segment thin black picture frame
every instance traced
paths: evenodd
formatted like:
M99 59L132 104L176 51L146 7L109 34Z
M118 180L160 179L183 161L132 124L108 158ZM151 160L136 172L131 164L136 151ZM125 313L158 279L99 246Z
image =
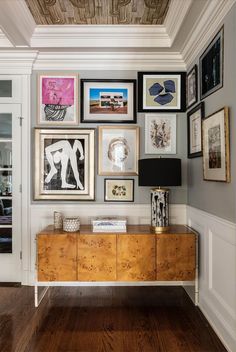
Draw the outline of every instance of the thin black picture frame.
M130 178L123 179L113 178L105 178L104 181L104 202L124 202L128 203L127 202L131 203L134 202L134 184L135 180ZM132 181L132 200L107 200L106 197L106 185L107 181L117 181L115 180L120 181Z
M187 113L187 144L188 158L190 158L201 157L203 154L203 150L202 131L202 122L205 117L205 106L204 102L200 102L200 103ZM193 153L190 152L190 138L191 128L190 119L193 114L198 111L199 110L200 110L201 116L201 124L200 128L201 138L201 151L200 151Z
M137 117L136 96L136 89L137 82L136 84L136 79L81 79L80 82L80 119L81 123L106 123L111 124L120 123L124 124L129 123L129 124L138 122L137 121ZM133 85L133 92L132 117L131 119L124 119L114 120L110 119L110 120L102 118L103 114L101 114L101 119L90 119L86 118L84 105L86 102L85 90L84 87L86 83L93 83L91 82L98 83L96 82L103 83L132 83Z
M142 71L144 72L138 72L138 112L167 112L165 113L172 112L185 112L186 110L186 72L181 72L183 71L177 72L148 72ZM168 107L164 109L160 105L155 108L145 108L143 107L144 87L144 75L146 76L150 75L151 76L155 75L160 76L168 76L179 77L180 85L180 108L174 108Z
M198 99L198 68L196 63L192 68L187 74L186 79L186 108L188 109L190 108L197 103ZM189 84L189 80L190 76L194 73L195 77L195 81L194 88L193 87L195 97L194 101L189 105L188 103L189 95L190 95L189 90L190 89Z
M224 26L222 26L200 57L199 60L200 82L200 99L202 100L204 99L218 90L223 87L224 65ZM216 70L219 70L219 78L220 80L218 84L213 83L213 87L203 91L203 82L206 78L212 82L215 78L213 76L217 74ZM215 44L217 43L218 39L220 39L220 49L219 56L217 56L217 52L215 53L216 55L213 59L213 56L211 50L213 50ZM210 63L208 65L209 70L206 68L203 69L203 61ZM219 67L214 68L213 60L215 59L216 64L218 60Z

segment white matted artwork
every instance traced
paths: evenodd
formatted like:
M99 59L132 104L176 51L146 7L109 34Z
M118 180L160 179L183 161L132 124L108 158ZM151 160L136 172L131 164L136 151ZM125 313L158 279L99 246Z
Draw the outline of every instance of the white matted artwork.
M138 175L139 144L139 127L127 126L100 126L99 129L99 175Z
M54 200L94 200L94 137L95 133L94 129L35 129L35 199Z
M229 144L229 125L228 108L224 106L224 108L205 118L202 123L203 127L203 164L204 180L215 181L230 182L230 167Z
M38 74L38 124L42 125L57 126L74 125L78 123L78 96L77 89L78 81L78 74L69 73L71 74L52 75Z
M176 114L145 114L145 154L176 154Z
M104 182L104 201L119 202L133 202L134 200L134 180L132 179L105 179Z

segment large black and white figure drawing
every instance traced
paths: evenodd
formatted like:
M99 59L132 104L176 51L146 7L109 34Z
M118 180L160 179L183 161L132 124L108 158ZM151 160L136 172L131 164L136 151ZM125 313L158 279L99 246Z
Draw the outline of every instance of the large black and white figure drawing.
M35 199L68 199L94 200L94 129L81 129L69 130L63 129L54 130L50 129L44 130L36 129L35 138L35 160L36 164L35 187Z
M46 173L45 184L45 188L50 187L58 189L74 189L76 188L81 190L84 189L84 185L80 182L84 180L84 149L81 141L77 139L73 140L62 140L54 142L52 139L53 144L46 145L52 141L46 139L45 142L46 147L45 148L45 169Z

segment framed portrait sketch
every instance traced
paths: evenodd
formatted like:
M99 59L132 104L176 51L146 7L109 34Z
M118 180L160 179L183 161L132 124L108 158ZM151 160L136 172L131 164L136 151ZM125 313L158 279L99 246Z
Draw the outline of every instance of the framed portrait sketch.
M189 108L195 104L197 102L198 98L198 82L197 65L193 65L195 66L187 73L186 88L187 106L187 108Z
M186 110L186 72L138 72L138 112L178 112Z
M204 117L204 102L202 102L199 104L190 111L187 114L187 123L188 151L188 158L191 158L198 157L202 156L202 120Z
M94 129L35 129L35 199L52 200L94 200L94 136L95 132Z
M204 180L230 182L230 167L229 144L229 123L228 108L224 106L224 108L205 118L202 123L203 137L203 164Z
M104 182L104 201L111 202L133 202L134 200L134 179L105 179Z
M53 75L39 74L38 77L38 124L48 126L59 126L74 125L78 123L78 106L78 96L77 89L78 83L77 74L69 73L67 74Z
M125 80L119 79L115 80L111 79L81 79L81 122L92 123L115 123L119 122L124 123L136 123L136 80Z
M145 154L176 154L176 114L145 114Z
M224 27L222 27L206 49L201 56L199 60L200 74L200 91L201 99L205 98L219 89L223 87L223 62L224 40Z
M100 126L99 129L99 175L138 175L139 144L139 127L133 126Z

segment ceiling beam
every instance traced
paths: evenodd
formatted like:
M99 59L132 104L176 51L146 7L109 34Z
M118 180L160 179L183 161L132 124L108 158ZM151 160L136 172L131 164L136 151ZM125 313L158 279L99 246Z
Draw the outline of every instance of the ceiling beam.
M3 32L14 47L30 47L31 43L31 38L34 31L36 25L32 16L24 0L0 0L0 26Z

